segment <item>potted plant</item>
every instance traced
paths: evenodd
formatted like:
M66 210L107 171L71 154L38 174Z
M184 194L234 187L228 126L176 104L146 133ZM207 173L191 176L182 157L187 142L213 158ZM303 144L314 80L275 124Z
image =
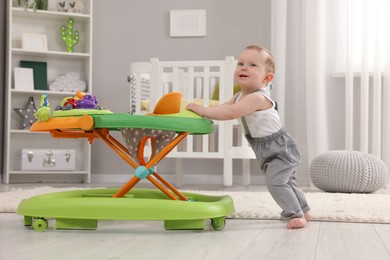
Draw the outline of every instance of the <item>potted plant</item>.
M17 0L18 5L25 8L26 9L30 8L35 10L36 12L37 8L39 10L47 10L48 8L48 0Z

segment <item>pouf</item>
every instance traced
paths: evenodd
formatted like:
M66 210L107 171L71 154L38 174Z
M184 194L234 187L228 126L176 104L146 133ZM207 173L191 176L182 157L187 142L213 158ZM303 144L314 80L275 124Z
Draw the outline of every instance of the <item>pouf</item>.
M387 182L388 174L388 170L385 163L374 155L357 151L352 151L339 150L335 151L331 151L320 155L314 158L310 166L310 177L314 185L321 190L329 192L356 193L369 193L374 192L384 187Z

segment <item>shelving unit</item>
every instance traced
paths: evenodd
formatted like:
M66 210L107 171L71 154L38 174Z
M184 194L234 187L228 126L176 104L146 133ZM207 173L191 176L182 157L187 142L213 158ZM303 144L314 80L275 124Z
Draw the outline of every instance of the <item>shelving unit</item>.
M72 72L76 72L80 74L82 80L86 82L87 88L86 92L92 93L92 7L92 0L81 0L84 8L82 13L58 12L55 7L55 1L49 1L49 10L31 10L18 7L15 0L7 0L7 26L6 73L4 140L4 160L3 183L24 182L90 182L91 166L91 148L87 140L81 139L56 139L45 133L33 133L26 129L19 129L21 118L12 108L24 108L30 95L34 97L35 105L38 109L41 95L48 94L51 110L54 111L55 107L60 104L63 98L74 95L76 93L45 90L22 91L15 89L13 81L13 68L18 67L21 60L47 62L47 76L48 86L57 76ZM21 149L76 149L76 169L72 171L58 171L54 170L36 171L21 171ZM30 51L22 48L22 32L36 34L47 35L48 51ZM80 32L80 41L74 48L74 52L67 52L65 44L61 39L61 27L67 24L69 18L74 19L74 29Z

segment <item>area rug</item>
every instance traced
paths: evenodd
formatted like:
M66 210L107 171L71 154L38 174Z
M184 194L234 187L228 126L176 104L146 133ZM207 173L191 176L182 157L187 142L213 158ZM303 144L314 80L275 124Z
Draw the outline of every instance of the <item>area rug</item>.
M335 193L314 192L305 194L311 207L312 221L319 221L356 222L373 223L390 223L390 194L382 194L378 193L370 194L355 194ZM280 209L268 192L252 192L238 191L234 192L228 191L189 191L191 192L209 195L228 195L233 198L235 209L235 213L227 217L231 218L252 219L280 219ZM46 193L70 190L81 189L79 188L36 187L38 188L26 189L15 188L10 191L0 193L0 212L5 213L14 213L21 200L37 195Z

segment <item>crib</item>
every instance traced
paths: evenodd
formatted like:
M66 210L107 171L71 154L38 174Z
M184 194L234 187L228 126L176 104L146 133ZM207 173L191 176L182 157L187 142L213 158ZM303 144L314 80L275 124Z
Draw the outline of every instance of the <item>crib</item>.
M183 96L181 109L185 109L186 105L191 102L209 106L215 105L228 99L233 95L234 89L233 74L237 63L231 55L222 60L184 61L160 61L155 57L146 62L135 62L130 64L130 73L128 79L130 83L130 114L144 114L149 112L149 108L153 108L160 97L167 93L175 91L181 92ZM249 146L237 122L233 121L215 121L215 132L209 135L199 136L190 136L170 153L168 157L176 159L175 181L178 186L183 185L183 158L223 159L223 185L228 186L233 186L233 159L242 159L242 185L250 185L250 159L254 159L255 155Z

